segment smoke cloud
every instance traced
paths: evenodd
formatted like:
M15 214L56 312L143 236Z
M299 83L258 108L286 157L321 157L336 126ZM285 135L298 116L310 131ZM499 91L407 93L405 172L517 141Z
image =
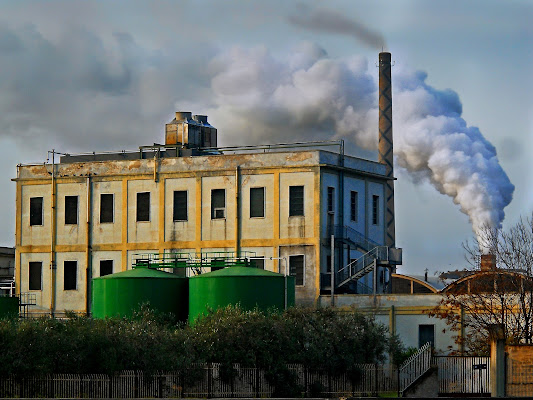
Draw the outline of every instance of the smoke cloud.
M274 59L265 48L246 49L236 48L215 58L210 66L213 77L211 83L214 105L209 113L211 119L229 143L267 143L297 140L326 140L343 138L364 149L376 150L378 139L377 83L369 72L367 59L357 57L341 60L328 58L325 50L306 42L283 60ZM415 182L428 181L441 193L450 197L470 219L474 231L487 224L499 228L504 218L504 209L512 199L514 187L500 165L493 145L483 137L478 128L469 126L461 116L462 106L457 93L451 90L437 90L426 83L427 73L395 67L393 75L393 110L396 165L406 170Z
M332 10L323 8L318 8L312 9L300 3L297 8L297 13L288 17L288 21L294 25L308 30L320 32L350 36L358 40L371 48L378 49L385 46L385 39L381 34L372 30L363 24L346 17L342 14Z
M0 137L22 143L25 154L45 151L54 147L61 151L81 151L130 149L162 139L164 123L170 119L169 105L178 97L186 100L175 104L176 108L209 115L210 120L221 132L222 144L250 144L314 140L345 139L357 147L371 151L377 150L377 84L364 58L331 59L323 49L311 43L304 43L282 59L275 58L263 47L249 49L235 48L217 55L204 48L199 51L193 45L185 51L158 52L141 48L129 34L117 34L105 40L93 33L82 29L69 29L52 41L32 26L14 28L0 24L0 62L2 66L0 85ZM440 192L452 198L469 217L475 230L485 224L499 227L504 217L504 209L511 201L514 188L499 164L495 149L475 127L468 126L461 117L462 109L458 95L450 90L437 90L426 83L426 74L402 69L397 66L393 69L393 104L396 164L407 171L414 181L428 181ZM322 18L308 18L306 23L334 32L333 24L321 23L331 17L323 13ZM336 32L356 32L351 25L338 23Z

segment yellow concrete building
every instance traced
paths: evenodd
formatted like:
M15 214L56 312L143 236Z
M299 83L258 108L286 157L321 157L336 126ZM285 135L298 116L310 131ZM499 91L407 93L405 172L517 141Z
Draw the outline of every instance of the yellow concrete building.
M381 246L385 241L384 214L384 186L388 179L383 164L344 155L342 143L316 143L304 145L274 145L240 148L216 148L217 133L204 116L193 116L189 113L176 113L176 118L166 126L166 144L140 147L139 151L81 155L62 154L57 164L53 153L52 163L18 166L16 181L16 291L35 293L37 305L33 311L56 315L65 311L90 312L91 278L130 269L136 254L177 252L195 254L225 251L265 258L253 261L260 267L283 273L285 268L296 277L296 299L298 304L317 304L320 294L331 291L331 263L336 268L334 290L349 293L389 290L390 269L401 260L401 250ZM375 248L386 251L387 257L375 254L360 261L362 254ZM334 238L335 254L331 260L331 234Z

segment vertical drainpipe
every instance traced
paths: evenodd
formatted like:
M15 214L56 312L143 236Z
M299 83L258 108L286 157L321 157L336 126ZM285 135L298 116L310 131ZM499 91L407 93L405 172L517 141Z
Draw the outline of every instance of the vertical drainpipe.
M391 63L391 53L382 51L379 55L379 156L378 161L386 166L386 174L387 180L385 186L385 245L389 247L395 247L395 230L394 207L393 153L392 105Z
M240 207L240 180L239 165L235 169L235 254L238 259L240 256Z
M56 295L55 291L56 287L56 261L55 252L56 230L56 193L55 170L55 150L52 150L52 167L51 190L51 252L50 256L51 258L50 266L51 272L51 292L50 313L53 318L55 311Z
M337 202L339 210L338 215L338 222L341 227L345 227L344 214L344 140L340 140L340 147L339 164L340 168L339 173L339 189L338 202ZM339 259L337 263L339 269L343 267L346 263L344 261L344 245L341 241L341 246L339 250ZM335 277L335 271L333 267L333 274Z
M92 287L91 283L92 275L91 245L91 200L92 196L91 189L91 178L88 174L86 181L86 194L87 196L86 201L87 205L86 216L87 214L86 223L86 315L90 317L91 309Z

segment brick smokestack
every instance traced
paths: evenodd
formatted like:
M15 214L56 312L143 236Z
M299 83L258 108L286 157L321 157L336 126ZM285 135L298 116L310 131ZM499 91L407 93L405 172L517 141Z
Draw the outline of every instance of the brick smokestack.
M491 254L484 254L480 256L480 270L483 271L492 271L496 269L496 259L495 255Z
M395 247L395 227L394 206L393 153L392 107L392 94L391 71L391 53L382 51L379 55L379 151L379 162L386 165L386 176L389 178L385 186L385 245L391 247Z

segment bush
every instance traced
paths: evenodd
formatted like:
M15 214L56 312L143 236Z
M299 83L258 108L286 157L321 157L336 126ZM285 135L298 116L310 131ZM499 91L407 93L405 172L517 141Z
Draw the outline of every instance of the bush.
M390 338L385 327L354 311L341 312L329 308L323 309L292 308L282 313L266 313L258 310L246 311L233 307L217 310L200 319L193 325L173 324L171 317L154 313L144 305L132 319L114 318L103 320L72 316L66 320L56 320L48 318L0 321L0 346L3 350L3 359L0 365L0 377L12 374L23 376L56 373L102 373L111 374L123 370L141 370L148 374L158 371L181 371L185 379L195 379L195 363L214 362L222 364L221 377L230 382L234 377L233 363L238 363L245 367L257 367L267 371L267 379L275 386L277 394L285 396L299 393L301 389L294 386L295 378L286 364L296 363L335 375L348 372L356 382L360 374L357 364L383 361L387 352L401 347L396 337Z

